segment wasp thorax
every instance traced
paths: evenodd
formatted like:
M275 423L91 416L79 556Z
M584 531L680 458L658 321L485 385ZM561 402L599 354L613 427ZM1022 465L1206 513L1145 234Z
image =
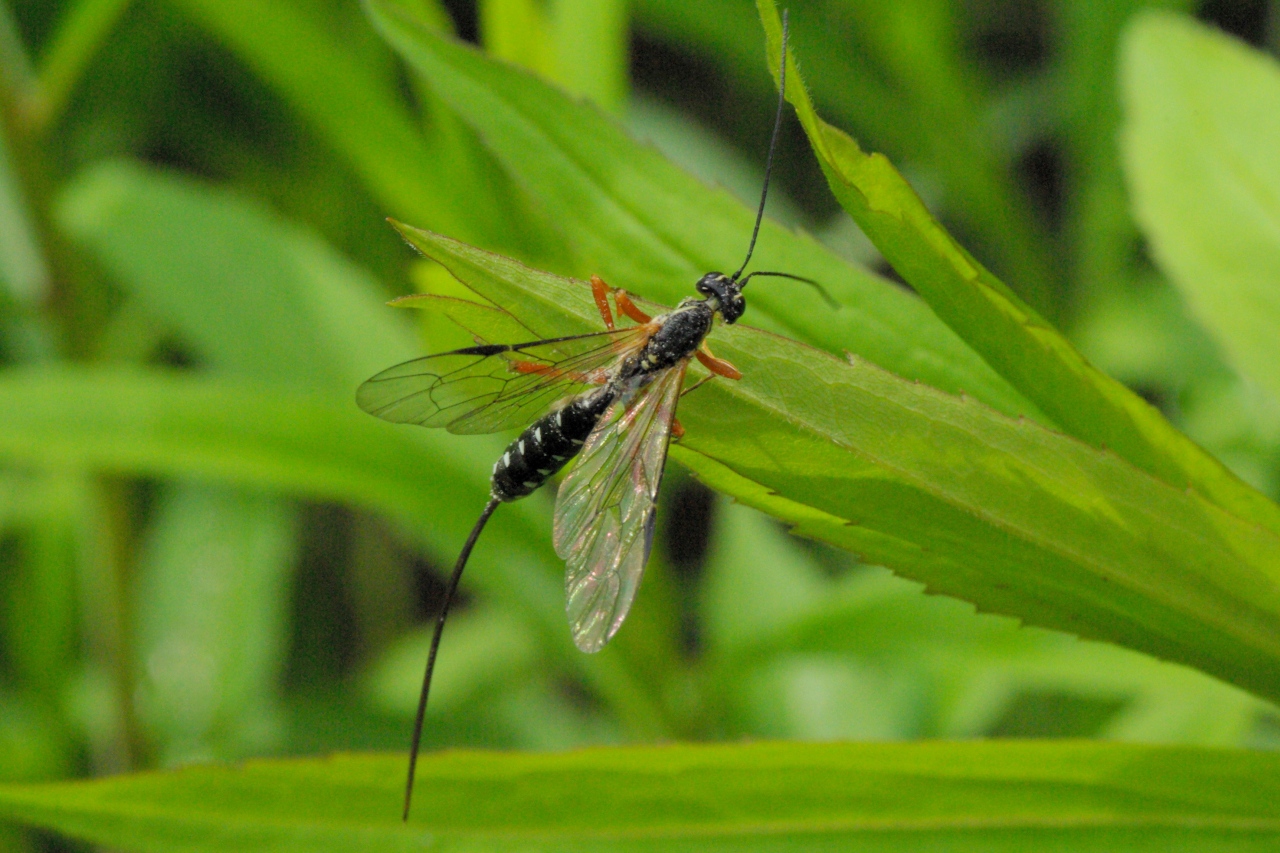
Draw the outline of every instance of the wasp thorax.
M712 307L720 312L726 324L732 324L745 312L746 304L737 281L719 272L710 272L703 276L696 284L697 291L707 297L707 301L713 303Z

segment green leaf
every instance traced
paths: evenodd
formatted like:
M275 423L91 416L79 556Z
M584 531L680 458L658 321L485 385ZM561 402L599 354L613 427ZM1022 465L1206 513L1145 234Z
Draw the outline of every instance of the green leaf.
M394 315L371 299L382 291L377 282L310 233L282 220L256 203L228 191L129 163L104 163L92 169L65 189L58 209L60 224L74 239L93 252L121 286L181 337L197 358L222 371L291 389L334 392L347 396L371 373L417 353L411 336Z
M988 609L1081 635L1104 639L1194 666L1274 699L1280 692L1280 538L1186 490L1173 488L1120 459L1022 419L1011 419L974 402L892 376L856 358L846 363L806 346L738 324L715 331L711 346L743 371L742 382L713 381L681 404L680 417L687 431L672 455L710 485L796 526L801 534L829 542ZM400 225L405 237L492 303L544 337L596 329L600 321L587 283L539 272L444 237Z
M503 444L492 437L468 439L428 430L397 428L366 416L350 402L213 379L152 371L63 369L0 372L0 457L45 466L70 466L137 475L197 477L355 504L376 510L404 524L409 535L430 544L442 561L452 559L487 496L487 475ZM528 500L504 508L489 525L487 542L474 553L467 581L526 615L562 664L579 672L636 736L655 736L666 729L647 687L622 654L581 655L573 646L564 622L561 566L550 545L550 508L544 501Z
M1115 708L1091 735L1131 741L1228 746L1246 745L1264 702L1204 674L1109 644L1083 641L1058 633L1027 627L1011 619L975 613L970 605L950 598L922 594L918 585L871 568L832 580L793 539L781 539L781 531L749 522L762 520L756 512L727 506L707 567L705 628L707 693L726 701L727 735L761 733L760 717L773 718L776 736L800 737L826 703L826 729L849 732L868 718L882 720L881 738L971 737L989 734L1021 697L1029 694L1080 697ZM838 703L813 701L811 679L781 679L775 672L827 666L836 684L854 674L889 685ZM1040 723L1049 732L1064 721L1050 717ZM778 725L778 717L790 714L792 725Z
M629 0L557 0L552 6L552 33L556 43L557 69L555 79L563 84L567 91L587 98L612 113L621 113L626 105L629 86L628 76L630 56Z
M77 569L77 560L84 543L80 526L86 514L88 483L79 472L46 471L27 475L10 472L4 479L0 522L17 541L16 554L0 588L0 633L5 649L11 684L31 688L48 699L58 695L76 670L80 645Z
M612 113L620 113L626 105L628 92L629 32L628 3L623 0L555 0L548 4L535 0L485 0L478 4L477 14L482 44L491 56L525 68Z
M490 59L404 19L387 0L368 0L374 21L389 41L482 136L491 150L566 234L579 255L575 264L561 271L579 275L597 273L615 285L670 304L691 293L693 282L710 269L734 270L742 261L755 213L723 190L710 188L675 167L650 147L638 144L592 107L574 100L532 76ZM792 233L766 220L753 261L753 269L780 270L820 280L843 307L836 312L803 284L771 281L751 285L752 321L836 353L850 349L891 371L951 391L969 393L1008 413L1035 413L919 301L892 284L847 263L804 234Z
M352 47L336 40L301 3L282 0L263 5L249 0L174 0L236 51L309 122L359 173L372 195L396 215L415 219L481 242L524 245L519 213L501 187L476 179L473 162L447 133L426 137L397 95L392 74L379 74Z
M1115 380L1092 367L1065 338L971 256L935 220L906 181L883 155L864 153L853 139L817 116L792 56L787 69L787 90L835 196L898 271L940 316L1011 383L1071 434L1095 446L1105 448L1175 487L1195 489L1231 513L1280 533L1280 508L1244 483L1168 423L1158 411ZM782 24L772 0L757 0L775 74Z
M76 783L0 786L0 815L97 844L138 851L422 850L689 850L1039 850L1262 851L1280 842L1280 755L1265 753L1073 743L999 742L911 744L785 744L617 748L546 754L444 753L425 756L418 766L419 797L410 824L400 823L398 804L404 769L401 756L339 755L324 759L250 762L237 767L209 766Z
M420 308L443 316L474 337L482 341L493 342L534 340L538 335L506 311L461 298L426 293L406 296L392 300L389 304L398 307Z
M1124 157L1136 214L1159 262L1236 368L1280 401L1280 350L1275 333L1280 327L1280 169L1280 69L1275 60L1191 19L1150 13L1137 18L1125 35L1122 72L1125 100Z

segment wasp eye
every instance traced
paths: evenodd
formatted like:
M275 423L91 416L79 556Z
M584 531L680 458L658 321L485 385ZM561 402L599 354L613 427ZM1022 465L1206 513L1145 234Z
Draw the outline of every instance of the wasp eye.
M740 293L732 293L720 309L722 315L726 324L732 324L744 314L746 306L745 299Z
M710 296L717 293L717 289L715 285L723 276L719 273L712 272L704 275L696 284L696 290L704 296Z

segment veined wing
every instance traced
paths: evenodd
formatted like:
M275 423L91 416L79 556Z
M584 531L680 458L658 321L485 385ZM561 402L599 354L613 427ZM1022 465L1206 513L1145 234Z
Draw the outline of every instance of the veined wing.
M419 358L386 369L359 386L356 403L365 411L387 421L445 428L456 434L486 433L525 426L561 399L603 381L616 361L642 347L648 335L644 326L509 345L482 345Z
M597 652L615 634L629 611L651 548L656 497L662 477L672 426L687 362L666 371L641 390L633 400L614 402L585 444L579 459L560 487L555 515L554 542L557 554L567 561L566 608L575 643L584 652Z

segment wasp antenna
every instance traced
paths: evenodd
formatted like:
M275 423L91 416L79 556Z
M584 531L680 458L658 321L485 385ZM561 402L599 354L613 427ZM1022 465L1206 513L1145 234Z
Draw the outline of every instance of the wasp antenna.
M788 38L788 11L783 9L782 20L783 30L781 44L779 79L779 96L774 125L767 157L765 174L761 197L750 242L746 256L741 266L731 279L736 282L748 265L755 246L765 209L773 162L785 105L786 61Z
M744 288L750 279L757 276L786 278L808 284L815 288L826 302L832 307L838 309L840 305L819 282L809 278L788 273L772 271L755 271L744 277L739 285Z
M410 810L418 753L433 672L438 650L451 602L470 554L482 531L500 503L499 499L491 498L473 528L460 553L445 591L443 605L434 630L416 714L409 756L409 762L403 808L402 820L407 822Z

